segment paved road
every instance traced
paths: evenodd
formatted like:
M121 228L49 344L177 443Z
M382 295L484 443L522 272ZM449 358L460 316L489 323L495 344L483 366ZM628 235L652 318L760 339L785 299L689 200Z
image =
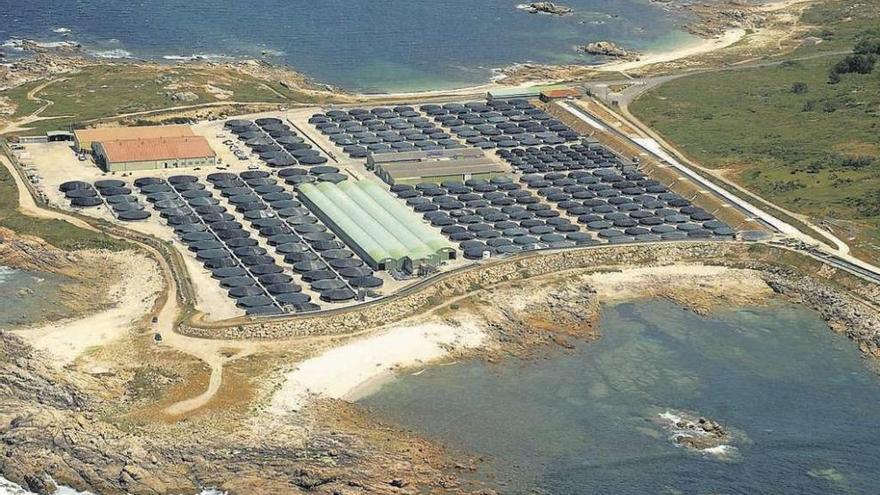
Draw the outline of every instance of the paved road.
M616 85L628 85L626 89L615 95L615 99L620 107L626 107L641 95L667 82L685 77L701 74L742 70L776 66L793 61L802 61L851 54L852 50L826 52L791 58L738 65L697 70L667 75L643 78L634 78L630 77L622 79L597 81L584 81L577 84L589 90L591 94L607 103L611 102L607 99L611 95L607 88Z

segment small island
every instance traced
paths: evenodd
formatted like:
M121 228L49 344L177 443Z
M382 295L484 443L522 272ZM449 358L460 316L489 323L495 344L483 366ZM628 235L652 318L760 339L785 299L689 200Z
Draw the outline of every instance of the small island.
M535 14L545 14L561 16L573 13L573 9L567 6L562 5L558 5L552 2L534 2L519 7L530 13Z

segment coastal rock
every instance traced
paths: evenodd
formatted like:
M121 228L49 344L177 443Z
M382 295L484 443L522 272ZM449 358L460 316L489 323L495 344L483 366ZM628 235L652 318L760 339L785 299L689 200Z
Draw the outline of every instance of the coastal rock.
M638 58L638 53L630 52L614 43L609 41L599 41L590 43L578 48L586 54L605 56L619 59L634 60Z
M707 449L713 449L731 443L733 436L729 430L718 422L702 417L693 416L687 413L666 411L658 415L661 424L670 434L671 441L676 445L695 451L703 451Z
M188 102L198 101L199 97L198 95L192 92L188 91L180 91L178 92L174 92L168 93L168 97L173 101Z
M34 237L20 235L4 227L0 227L0 264L17 269L41 271L56 272L71 266L77 262L78 258L74 255L53 247L41 239Z
M573 13L573 9L563 5L559 5L552 2L534 2L521 7L526 11L533 14L538 14L538 13L561 16Z

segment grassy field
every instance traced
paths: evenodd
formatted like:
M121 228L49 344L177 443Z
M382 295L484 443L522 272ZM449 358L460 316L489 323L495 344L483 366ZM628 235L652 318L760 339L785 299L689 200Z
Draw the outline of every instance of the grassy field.
M630 107L633 113L673 142L691 157L707 167L726 170L729 176L766 198L784 207L810 216L818 222L826 221L845 239L854 235L858 252L875 260L880 259L880 68L869 74L844 74L838 84L829 84L829 71L844 56L831 56L811 60L786 62L778 66L700 74L672 81L641 97ZM835 16L848 12L845 2L818 6L809 11L806 18L813 22L828 21L820 34L833 41L827 47L836 50L853 46L856 36L871 26L871 19L842 22Z
M12 118L18 118L23 117L31 114L38 109L42 104L41 102L28 100L25 95L33 89L43 83L41 81L37 81L13 88L4 92L0 92L0 95L7 97L11 101L16 102L16 108Z
M80 73L67 75L38 93L37 97L55 102L40 116L55 118L33 124L33 130L22 134L39 134L50 129L64 129L96 120L132 113L156 110L172 107L220 102L259 102L285 104L319 102L312 94L286 88L278 82L262 80L226 67L212 67L120 64L84 67ZM41 82L34 82L0 93L18 106L12 119L29 115L42 104L26 99L27 93ZM173 99L174 94L190 93L197 98L189 100Z

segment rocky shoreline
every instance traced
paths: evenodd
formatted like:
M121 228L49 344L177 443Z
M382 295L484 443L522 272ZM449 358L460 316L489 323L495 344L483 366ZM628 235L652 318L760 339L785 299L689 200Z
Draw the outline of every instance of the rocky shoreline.
M713 38L721 35L728 30L733 28L752 29L760 28L766 25L768 21L768 14L761 9L761 5L738 0L726 0L710 3L693 0L651 0L652 4L661 6L664 10L681 14L688 14L697 19L682 26L684 30L694 35L705 38Z
M425 489L443 493L494 493L461 475L479 467L479 460L441 447L376 421L356 406L333 400L318 401L296 414L277 416L265 413L265 403L278 385L273 370L290 357L265 355L232 368L228 381L250 367L260 366L263 371L236 380L217 398L217 405L185 418L168 418L157 412L146 415L165 394L172 394L203 371L184 372L186 359L171 349L150 345L148 332L123 343L139 364L160 370L162 361L175 364L157 376L171 376L147 387L160 395L145 398L132 383L140 383L141 368L93 374L75 366L61 371L15 336L0 332L0 446L0 474L39 493L53 493L54 482L102 494L197 493L202 487L215 487L233 493L265 494L299 490L322 494L395 493L416 494ZM605 249L605 264L588 271L577 268L581 262L597 263L600 257L578 258L573 252L554 257L544 256L540 265L520 262L500 264L474 278L458 280L428 304L454 300L434 312L437 318L453 320L464 313L480 315L490 339L489 346L448 358L479 357L494 362L510 356L538 357L546 350L571 348L575 342L599 338L595 324L604 295L596 293L597 276L613 275L618 266L649 265L653 249ZM721 263L752 271L779 295L817 309L835 330L847 333L866 353L880 357L880 316L821 279L835 280L834 272L805 273L771 264L775 251L767 247L717 244L669 247L652 254L682 260L698 255L708 264ZM710 311L712 306L757 302L767 295L732 300L729 287L708 282L731 276L727 274L685 276L681 269L635 285L642 296L670 298L696 311ZM720 425L684 447L701 449L727 439L728 428ZM681 428L707 431L699 420ZM460 287L466 297L454 299L454 287Z
M97 65L104 66L132 65L144 67L184 67L203 70L222 69L234 70L259 79L276 82L290 88L344 95L344 90L316 82L307 76L284 65L275 64L265 59L246 59L218 62L200 58L172 61L155 61L132 58L128 59L108 59L88 54L80 45L57 47L44 47L32 42L27 42L21 47L27 56L5 61L0 67L0 91L38 80L45 80L76 72L83 68Z

